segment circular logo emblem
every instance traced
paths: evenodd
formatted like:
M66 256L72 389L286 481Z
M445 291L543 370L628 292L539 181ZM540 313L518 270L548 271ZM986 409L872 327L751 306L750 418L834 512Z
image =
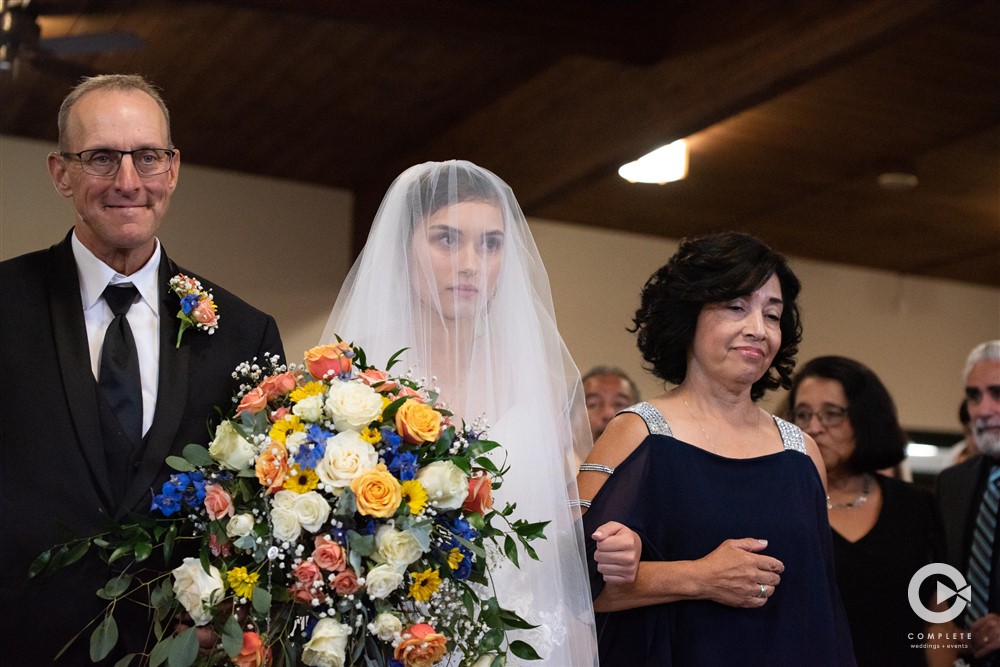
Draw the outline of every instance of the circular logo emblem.
M908 598L911 608L920 618L929 623L945 623L956 619L964 610L966 605L970 599L970 588L961 572L952 566L942 563L931 563L919 569L910 580L908 588ZM921 585L929 576L939 575L949 579L953 585L953 589L939 581L936 590L937 601L942 602L955 598L948 610L938 612L931 611L925 607L919 595Z

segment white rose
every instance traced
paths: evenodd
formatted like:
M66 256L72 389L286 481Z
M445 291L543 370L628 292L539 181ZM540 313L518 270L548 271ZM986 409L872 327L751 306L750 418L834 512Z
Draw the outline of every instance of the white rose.
M292 409L292 413L309 422L318 422L323 418L324 396L321 394L315 394L299 401Z
M236 431L231 422L227 421L222 422L216 429L215 437L209 448L209 454L225 468L238 471L248 468L250 461L254 455L253 446Z
M410 532L396 530L393 526L383 525L377 529L375 540L377 551L374 556L376 560L390 564L403 571L410 564L419 559L423 552L420 546Z
M397 617L390 613L384 612L377 615L367 627L370 632L374 634L383 641L390 642L402 632L402 623Z
M275 539L284 542L294 542L300 537L302 527L294 508L297 493L289 490L282 490L275 494L273 506L270 513Z
M331 511L331 505L316 491L311 491L303 494L297 494L292 509L300 525L311 533L317 532L328 519Z
M314 627L310 639L303 647L303 652L301 658L303 663L312 667L343 667L346 659L346 648L348 639L351 634L351 628L331 618L321 618Z
M202 567L200 559L188 557L183 560L182 565L172 570L174 582L173 586L176 598L182 604L197 626L207 625L212 619L212 615L205 607L210 606L218 602L223 598L224 586L219 570L215 566L210 566L210 573L206 573Z
M383 564L375 567L370 570L365 578L366 589L369 596L374 599L381 599L387 597L403 583L403 575L394 566Z
M253 515L247 513L243 513L231 517L226 526L226 532L228 536L234 540L252 533L255 523Z
M460 508L463 504L468 494L469 485L468 478L464 472L450 461L436 461L421 469L416 479L423 485L428 495L428 502L439 509L452 510Z
M331 385L325 405L326 412L334 422L337 431L361 431L381 415L383 402L380 394L362 382L356 380L344 382L335 381Z
M470 667L489 667L492 663L496 656L496 653L489 653L479 657Z
M378 454L372 445L362 439L356 431L345 431L327 439L324 456L314 469L322 482L333 486L337 493L349 486L352 480L361 473L374 468L378 462Z

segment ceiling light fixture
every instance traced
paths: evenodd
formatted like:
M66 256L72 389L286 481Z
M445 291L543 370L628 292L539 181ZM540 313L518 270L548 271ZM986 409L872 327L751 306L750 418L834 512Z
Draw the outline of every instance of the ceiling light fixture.
M634 161L621 166L618 171L619 175L626 180L633 183L653 183L662 184L683 179L687 176L688 160L687 142L681 139L661 147Z

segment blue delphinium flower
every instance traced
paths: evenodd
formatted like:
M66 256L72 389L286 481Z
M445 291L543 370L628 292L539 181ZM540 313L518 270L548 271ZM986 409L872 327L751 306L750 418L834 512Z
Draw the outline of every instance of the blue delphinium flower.
M174 514L180 509L181 505L179 498L175 498L174 496L161 493L153 496L152 504L150 509L160 511L163 515L168 517Z
M407 481L415 478L417 467L417 457L415 453L409 452L399 452L391 457L387 455L387 468L391 472L401 481Z
M325 444L327 439L333 437L333 434L314 424L306 432L308 440L300 445L294 459L297 464L303 469L314 469L322 459L325 453Z
M180 305L182 310L185 314L189 314L198 304L200 300L200 294L188 294L180 299Z
M455 518L453 522L448 527L452 533L472 542L478 536L478 532L463 518L459 516Z

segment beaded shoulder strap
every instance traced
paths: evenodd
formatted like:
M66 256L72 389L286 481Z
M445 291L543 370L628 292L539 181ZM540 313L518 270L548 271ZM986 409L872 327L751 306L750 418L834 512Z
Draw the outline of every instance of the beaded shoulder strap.
M650 434L672 436L672 432L668 424L661 413L653 406L646 402L641 402L620 411L619 414L627 412L635 414L641 417L644 421Z
M785 449L797 451L801 453L806 454L805 442L803 432L799 427L776 416L772 416L779 430Z

